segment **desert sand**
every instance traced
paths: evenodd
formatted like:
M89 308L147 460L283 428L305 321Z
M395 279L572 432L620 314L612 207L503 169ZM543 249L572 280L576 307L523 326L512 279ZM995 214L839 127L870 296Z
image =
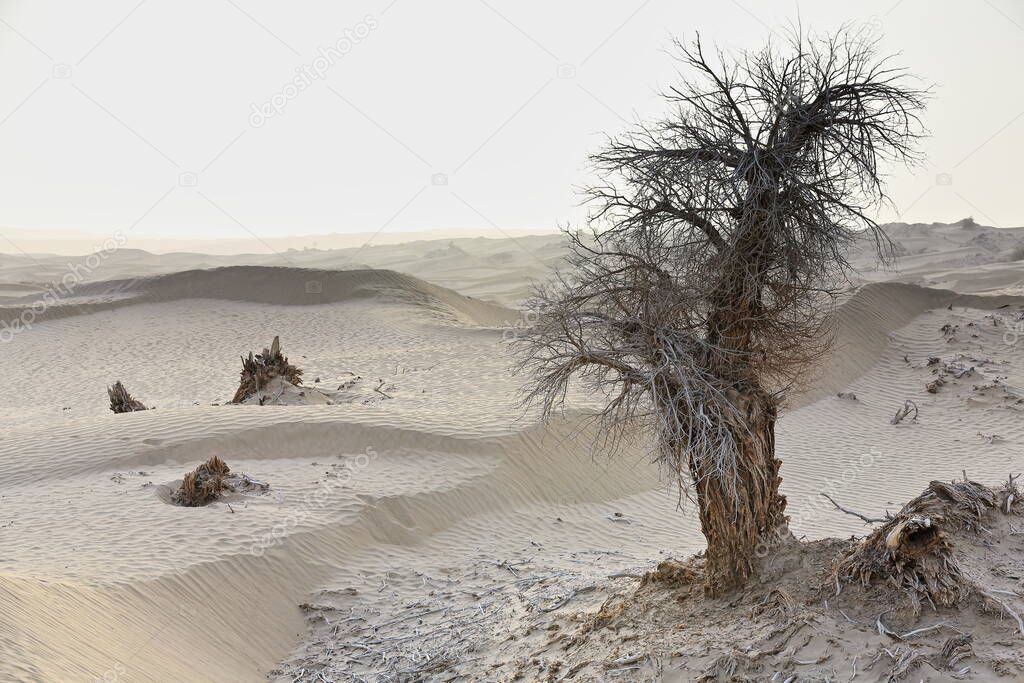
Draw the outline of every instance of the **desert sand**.
M698 635L656 654L651 634L619 628L583 642L571 655L557 649L609 601L666 558L685 559L703 546L693 506L662 482L642 439L610 457L588 417L592 400L579 394L564 417L546 426L519 407L507 346L523 323L519 308L532 280L546 275L563 256L559 238L548 235L499 239L465 238L357 248L233 256L120 250L107 255L69 293L18 323L76 258L41 254L0 255L0 319L10 331L2 345L6 397L0 431L0 680L130 681L391 680L698 680L724 653ZM791 396L776 433L793 532L805 540L866 535L871 527L833 507L820 493L873 517L896 511L933 481L969 478L993 485L1024 469L1019 450L1024 434L1024 266L1014 251L1024 245L1024 229L998 230L964 223L890 226L902 258L896 269L878 270L865 254L855 257L862 278L837 311L837 346L804 390ZM317 405L231 405L243 355L266 346L275 334L310 388L320 387L337 399ZM875 632L874 615L848 613L864 633L843 643L815 642L787 656L805 680L852 680L850 661L863 680L884 680L889 662L865 668L886 637ZM171 505L171 494L186 472L214 455L270 487L257 495L237 492L203 508ZM968 680L1024 676L1012 646L976 645ZM112 415L104 390L118 379L151 410ZM784 558L808 572L826 556L813 548ZM992 638L1013 640L1017 628L1011 619L994 619ZM918 407L917 420L889 423L907 399ZM925 666L913 680L955 680ZM933 394L925 389L941 372L945 381ZM838 649L850 656L817 660Z

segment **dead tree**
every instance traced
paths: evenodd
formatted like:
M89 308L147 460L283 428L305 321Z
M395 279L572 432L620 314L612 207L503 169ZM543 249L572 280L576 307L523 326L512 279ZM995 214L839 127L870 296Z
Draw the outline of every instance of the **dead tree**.
M119 380L113 386L107 388L110 405L110 410L115 413L122 413L147 410L147 407L141 402L131 396Z
M914 161L927 91L914 86L909 75L878 54L876 41L861 33L846 31L820 40L794 34L786 45L732 56L706 53L699 39L690 44L677 43L682 81L664 95L671 109L666 117L611 140L592 160L601 183L589 189L589 231L569 232L569 267L537 291L531 303L539 319L516 343L526 381L525 402L541 406L545 417L560 409L573 378L606 397L601 423L614 444L644 428L657 435L657 460L688 494L694 493L707 542L706 583L712 593L741 585L754 570L755 549L788 532L773 430L782 398L831 342L827 320L839 292L848 284L847 246L867 234L883 259L891 258L890 242L870 215L886 199L880 165Z
M264 348L262 353L256 354L250 352L248 358L242 357L242 370L240 374L240 383L231 403L241 403L251 396L259 394L276 376L291 384L298 386L301 382L302 370L289 363L288 358L281 353L279 336L275 336L269 349Z

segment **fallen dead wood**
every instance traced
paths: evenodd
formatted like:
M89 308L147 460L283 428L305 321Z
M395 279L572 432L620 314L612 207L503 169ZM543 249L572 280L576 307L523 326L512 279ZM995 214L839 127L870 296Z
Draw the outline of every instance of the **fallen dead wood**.
M385 381L382 379L378 379L379 384L374 388L374 391L382 396L387 399L391 399L394 397L382 390L385 385Z
M949 637L944 644L941 653L942 662L946 668L951 670L962 660L972 656L974 652L972 643L974 638L969 634L960 634Z
M978 589L978 593L989 603L993 603L999 606L1001 610L1014 619L1017 625L1018 631L1020 635L1024 635L1024 619L1004 600L993 595L989 591L982 589Z
M836 509L846 514L857 517L862 520L867 524L883 523L892 518L888 515L883 518L873 518L851 510L839 505L834 499L827 494L821 492L821 495L832 503Z
M140 401L132 397L120 381L118 381L112 386L107 388L108 395L110 402L110 410L115 413L123 413L147 410L147 407Z
M918 409L915 403L910 400L906 400L904 404L896 413L890 421L891 424L896 425L900 423L905 419L912 414L911 420L916 421L918 414Z

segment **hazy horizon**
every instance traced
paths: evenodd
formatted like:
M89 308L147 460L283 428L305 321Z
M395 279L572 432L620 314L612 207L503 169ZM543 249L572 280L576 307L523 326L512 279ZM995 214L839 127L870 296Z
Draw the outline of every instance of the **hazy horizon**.
M675 81L670 37L693 38L699 29L704 40L730 50L758 48L797 19L820 34L847 23L879 33L885 50L902 53L897 62L936 87L925 121L933 135L925 143L926 164L912 170L890 168L894 208L878 214L879 221L952 222L972 214L979 223L1001 227L1024 225L1012 164L1024 149L1024 91L1007 87L994 96L984 77L994 64L1024 63L1024 8L993 0L969 7L957 3L896 0L850 3L670 3L653 0L617 6L461 1L445 12L402 0L309 5L300 12L267 2L163 3L130 0L98 8L14 1L0 7L0 73L8 85L0 95L0 136L6 151L0 163L0 251L32 251L29 242L68 231L101 238L120 229L130 236L128 246L155 241L244 240L259 252L268 240L311 235L368 234L376 244L387 233L462 232L496 237L553 231L560 225L578 225L583 215L574 187L586 183L585 158L599 147L604 133L615 133L665 110L656 92ZM294 78L309 85L292 90Z
M373 246L392 246L424 241L437 241L471 239L509 240L514 243L517 238L557 235L561 232L553 228L548 230L523 228L481 231L469 229L440 229L315 233L261 237L254 238L250 236L234 237L228 236L190 237L135 235L116 229L113 233L64 231L22 231L0 230L0 254L78 256L110 249L112 233L119 250L127 248L162 254L185 252L223 256L253 254L279 254L291 250L330 250L361 249ZM933 225L953 225L971 217L965 216L955 221L894 221L888 224ZM979 226L1000 229L1024 228L1024 226L990 226L975 220Z

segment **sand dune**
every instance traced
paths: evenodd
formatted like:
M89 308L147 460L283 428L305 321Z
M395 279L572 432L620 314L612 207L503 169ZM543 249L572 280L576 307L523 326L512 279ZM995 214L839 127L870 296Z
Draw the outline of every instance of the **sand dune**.
M65 430L64 449L49 449L59 474L41 481L16 469L7 496L18 528L47 536L46 548L35 546L27 535L5 546L2 619L18 637L5 647L5 675L45 679L90 679L121 662L134 680L256 680L288 652L303 623L297 605L332 576L338 564L366 554L383 561L388 547L413 545L463 519L546 500L597 501L653 486L648 473L634 471L627 460L616 464L603 479L592 481L590 457L577 444L559 448L573 427L494 438L458 438L385 426L374 428L320 414L294 425L292 414L257 415L260 409L228 409L227 421L212 414L177 433L186 439L173 445L145 447L144 443L171 438L181 414L147 415L119 428L117 438L89 435L91 453L81 453L82 431ZM171 481L196 460L214 453L272 483L274 496L229 512L222 504L193 510L170 507L157 496L161 482ZM30 510L32 499L61 499L61 510ZM182 651L205 664L197 679ZM18 454L17 440L1 457L5 468ZM52 620L54 610L68 611L66 620ZM108 481L112 469L125 474L123 480ZM142 447L138 455L117 457L119 453ZM220 430L229 432L195 439L195 435ZM88 498L73 494L87 486Z
M396 271L426 280L434 284L455 289L462 294L506 305L514 305L527 295L531 280L543 279L565 254L561 235L526 236L506 239L462 238L447 240L420 240L398 244L366 245L354 248L289 250L272 253L238 253L229 255L192 252L153 253L112 243L108 249L76 256L41 254L0 254L0 297L7 292L38 295L70 274L78 283L136 279L200 269L210 269L231 266L258 266L291 269L350 270L380 269Z
M992 310L1024 303L1024 296L1008 295L989 296L962 294L955 291L894 282L868 283L859 287L837 310L835 316L835 344L830 356L818 371L814 372L809 386L793 397L797 405L802 405L828 395L833 395L862 375L878 362L880 357L891 343L893 332L930 310L952 306Z
M889 224L884 229L894 244L897 260L893 268L881 268L876 262L872 244L866 240L853 250L852 260L865 280L893 280L932 287L952 289L962 293L1022 294L1024 289L1020 260L1024 257L1024 228L997 228L979 225L969 218L952 224Z
M382 303L401 301L465 322L482 325L495 325L518 320L519 313L495 304L480 301L407 275L385 270L359 270L343 271L257 266L231 266L204 270L194 270L142 278L84 283L75 287L72 296L61 296L55 305L39 305L40 297L36 293L8 298L0 309L0 321L10 324L24 316L26 310L33 310L32 322L115 309L127 305L148 304L193 299L213 299L263 304L311 306L340 303L352 300L373 298Z
M455 585L482 590L514 579L520 562L585 583L601 572L644 569L662 557L687 555L702 546L693 510L676 511L677 494L660 483L644 443L636 443L611 458L589 422L590 401L574 394L568 416L546 427L516 407L518 380L509 374L508 338L516 334L517 311L464 295L468 290L511 303L540 266L512 242L472 246L458 241L393 249L391 258L426 271L432 259L452 290L400 272L238 265L81 283L73 295L3 343L10 410L0 415L0 534L0 678L22 680L243 681L310 676L328 658L324 638L349 614L397 635L393 615ZM966 466L975 479L994 481L1022 468L1018 448L1024 437L1024 346L1018 344L1024 298L1013 296L1012 265L996 261L950 268L947 256L963 248L959 231L940 232L933 250L945 268L926 277L958 285L955 291L906 282L872 282L857 289L837 312L837 348L778 424L778 446L794 530L810 538L865 532L858 520L836 512L818 494L829 490L856 508L878 514L918 493L930 479L953 478ZM317 406L225 406L238 384L238 356L265 345L275 333L310 385L333 389L356 376L385 385L390 398ZM169 505L169 486L213 454L270 485L269 494L187 509ZM119 378L153 410L114 416L107 410L105 388ZM7 316L34 300L38 277L2 285ZM930 394L924 388L936 375L930 356L974 369ZM918 420L891 426L888 418L908 398L919 406ZM516 626L489 612L484 621L503 633ZM546 269L559 258L554 251L540 259Z

